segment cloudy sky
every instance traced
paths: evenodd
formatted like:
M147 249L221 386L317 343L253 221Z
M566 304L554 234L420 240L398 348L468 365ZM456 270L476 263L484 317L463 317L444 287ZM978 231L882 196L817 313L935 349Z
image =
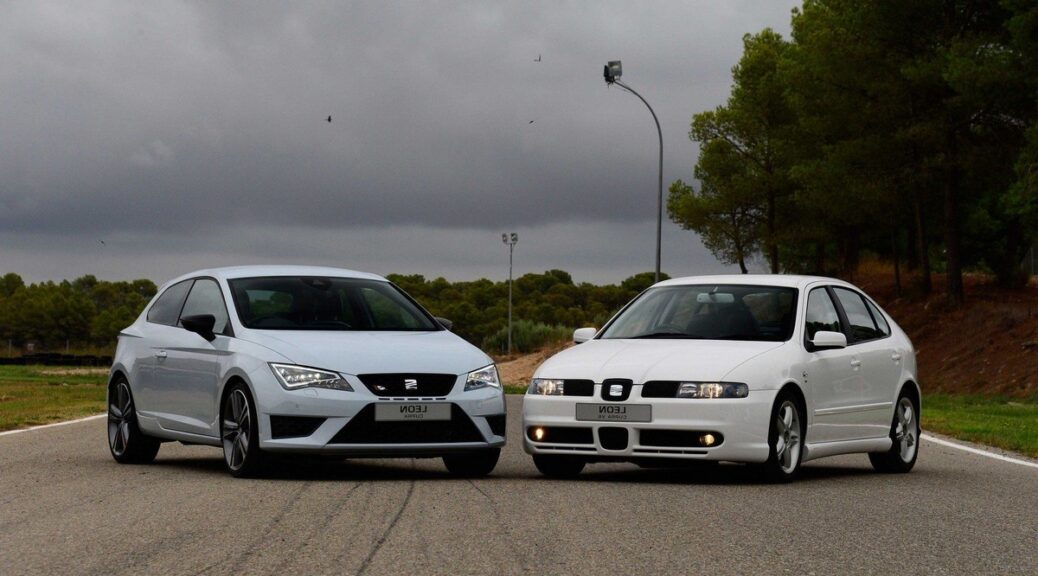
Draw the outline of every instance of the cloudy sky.
M108 279L147 277L160 282L196 268L247 263L307 263L341 266L379 273L417 273L456 280L507 277L507 248L499 240L502 231L517 231L516 274L564 268L578 281L613 282L654 267L657 140L650 114L636 97L605 85L600 74L606 60L623 59L624 79L653 104L664 135L664 186L679 178L689 181L698 147L686 137L691 114L724 103L743 34L770 26L787 36L793 0L698 0L682 2L486 2L358 3L61 2L18 0L0 4L0 245L0 273L14 271L31 281L70 278L89 273ZM672 276L725 271L693 234L668 223L664 214L663 269Z

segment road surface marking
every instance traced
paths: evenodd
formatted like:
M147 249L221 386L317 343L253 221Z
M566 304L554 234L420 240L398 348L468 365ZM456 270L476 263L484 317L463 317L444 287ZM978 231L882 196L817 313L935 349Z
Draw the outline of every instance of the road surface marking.
M89 421L105 417L108 413L103 413L87 417L66 421L43 425L40 425L22 429L0 432L0 436L10 435L27 432L35 430L43 429L74 424L82 422Z
M928 434L922 434L920 438L944 446L954 448L975 454L991 458L1029 467L1038 468L1038 463L1010 457L995 453L948 441L934 437Z

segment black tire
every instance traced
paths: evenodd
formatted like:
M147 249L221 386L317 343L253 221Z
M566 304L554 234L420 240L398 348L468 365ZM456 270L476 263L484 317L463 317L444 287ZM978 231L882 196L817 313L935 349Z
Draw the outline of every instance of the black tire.
M252 396L247 386L242 381L230 385L221 406L220 419L220 426L225 468L234 477L256 477L264 471L264 455L259 446L258 423L258 416Z
M493 448L480 451L447 455L443 456L443 462L450 473L456 476L473 478L486 476L492 472L498 462L500 454L500 448Z
M802 414L803 410L800 403L794 394L785 392L780 394L776 400L771 413L768 438L769 452L768 460L762 466L762 476L769 483L783 483L790 482L796 478L802 463L804 428L805 421Z
M885 473L906 473L912 470L918 457L920 432L919 419L920 412L918 402L913 395L904 390L896 402L890 433L892 444L889 451L877 453L869 453L869 459L875 470ZM907 427L905 422L906 411L908 415Z
M160 447L160 441L141 432L138 425L136 408L127 379L120 374L111 383L108 390L108 442L111 454L116 461L122 464L147 464L154 460Z
M585 466L586 461L578 457L566 456L544 455L533 455L534 464L543 475L552 478L573 478L579 475Z

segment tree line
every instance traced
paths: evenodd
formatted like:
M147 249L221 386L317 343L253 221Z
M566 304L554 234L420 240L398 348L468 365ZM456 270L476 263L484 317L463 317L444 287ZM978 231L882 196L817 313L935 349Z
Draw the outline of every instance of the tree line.
M801 272L851 276L866 251L893 262L896 285L901 289L903 268L910 272L917 291L930 293L935 272L946 272L946 292L953 305L963 302L962 273L967 268L992 273L1007 287L1027 282L1024 261L1038 234L1038 3L1030 0L807 0L793 12L790 40L768 29L744 37L744 53L733 71L733 84L726 104L693 116L689 137L701 146L694 172L699 189L679 180L671 184L667 208L672 221L699 233L716 258L747 270L747 262L760 255L772 272Z
M102 281L91 275L57 283L50 281L26 285L18 274L8 273L0 277L0 337L5 348L8 343L20 350L30 343L39 351L91 347L113 347L118 332L132 323L158 290L154 282L144 279L129 281Z
M37 351L94 348L113 349L118 333L134 321L158 290L151 280L104 281L88 275L69 281L26 284L18 274L8 273L0 277L0 337L5 351L8 341L14 350L21 351L31 342ZM551 333L556 335L583 326L600 326L625 303L653 283L653 274L649 272L633 275L617 285L576 284L566 271L550 270L543 273L529 273L515 279L513 287L513 319L534 331L543 331L548 327L556 328ZM387 278L402 288L434 314L454 321L453 331L478 347L486 344L488 351L498 353L500 338L490 338L507 326L508 282L486 280L450 282L443 278L427 279L423 276L391 274Z

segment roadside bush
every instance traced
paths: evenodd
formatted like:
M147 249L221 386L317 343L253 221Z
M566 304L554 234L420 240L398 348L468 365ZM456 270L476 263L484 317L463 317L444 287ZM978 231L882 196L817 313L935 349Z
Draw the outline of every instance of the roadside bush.
M513 323L512 340L512 352L528 353L549 344L567 341L571 338L573 329L565 326L547 324L525 320L519 320ZM505 354L507 350L508 331L506 326L483 339L482 349L491 354Z

